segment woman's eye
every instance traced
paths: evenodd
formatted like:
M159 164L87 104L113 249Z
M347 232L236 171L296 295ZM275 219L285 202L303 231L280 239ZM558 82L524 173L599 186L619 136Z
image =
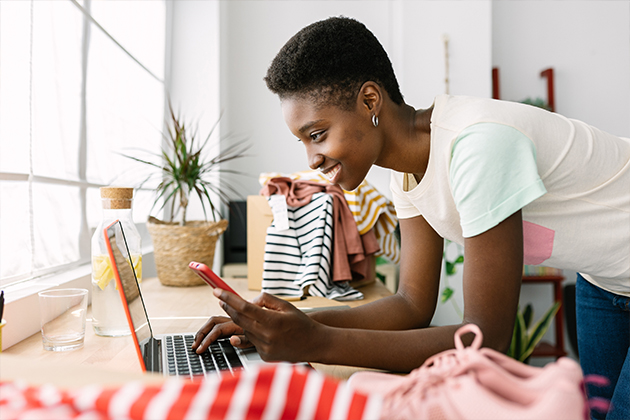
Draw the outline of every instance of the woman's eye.
M310 137L312 141L316 142L320 139L323 134L323 132L318 132L310 134Z

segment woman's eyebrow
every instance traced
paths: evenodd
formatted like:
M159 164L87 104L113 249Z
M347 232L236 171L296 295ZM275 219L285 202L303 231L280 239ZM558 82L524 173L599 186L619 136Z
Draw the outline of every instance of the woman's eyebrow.
M305 124L298 130L300 133L304 133L306 131L314 125L324 120L320 119L319 120L311 121Z

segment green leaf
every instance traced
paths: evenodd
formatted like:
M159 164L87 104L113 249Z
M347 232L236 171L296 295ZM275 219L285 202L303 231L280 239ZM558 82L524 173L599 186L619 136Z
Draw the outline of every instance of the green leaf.
M446 274L450 276L455 274L456 272L456 267L454 263L447 261L445 261L446 273Z
M451 298L454 293L454 291L453 289L449 287L445 287L442 292L441 295L440 299L441 303L445 303L446 302Z
M377 267L378 265L389 264L389 262L386 258L382 256L378 256L377 258L376 256L376 263Z
M517 343L516 336L518 329L517 324L518 326L518 321L515 321L515 326L513 330L512 339L508 350L507 353L508 356L513 358L518 359L517 355L516 354L516 345Z
M523 317L526 330L527 329L529 329L533 315L533 308L531 304L527 304L525 309L523 312Z
M523 361L531 354L538 343L542 338L550 326L553 319L560 307L560 302L555 302L548 310L538 322L534 325L528 333L528 345L521 356Z
M521 359L526 339L526 330L522 313L519 311L517 314L515 329L515 355L518 361L523 361Z

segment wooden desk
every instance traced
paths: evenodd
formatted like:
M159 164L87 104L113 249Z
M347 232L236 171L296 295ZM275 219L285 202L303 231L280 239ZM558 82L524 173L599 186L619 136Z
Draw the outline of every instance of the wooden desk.
M51 381L65 387L70 383L79 385L92 382L121 383L130 379L161 380L161 375L143 375L135 351L131 336L119 337L101 337L94 334L91 322L87 321L84 348L67 352L51 352L43 349L40 332L5 350L0 356L0 379L7 380L22 377L31 382ZM154 334L181 332L196 332L211 315L225 315L208 285L181 288L164 286L155 278L143 280L142 291ZM378 281L360 288L366 299L350 302L339 302L317 297L309 297L305 300L292 302L297 307L302 308L346 305L355 307L392 294L382 283ZM247 290L247 279L226 279L227 283L245 299L254 299L260 292ZM313 366L319 371L340 378L346 378L358 369L354 368L318 365ZM67 375L59 375L54 372L79 372L83 378L79 383ZM38 376L38 368L46 372ZM88 320L92 312L88 309Z

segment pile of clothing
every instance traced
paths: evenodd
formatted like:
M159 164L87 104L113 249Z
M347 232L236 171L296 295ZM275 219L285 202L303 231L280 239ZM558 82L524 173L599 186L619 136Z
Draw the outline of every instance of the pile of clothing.
M399 244L395 236L397 218L393 204L365 180L353 191L345 191L336 185L330 184L324 176L314 170L285 175L270 173L261 174L259 180L263 187L260 193L270 199L281 195L286 202L287 221L280 222L276 217L267 231L264 260L262 291L286 298L298 298L306 294L340 300L355 300L363 298L363 294L351 286L352 281L370 280L374 277L373 268L374 258L381 256L393 263L398 263L400 256Z

